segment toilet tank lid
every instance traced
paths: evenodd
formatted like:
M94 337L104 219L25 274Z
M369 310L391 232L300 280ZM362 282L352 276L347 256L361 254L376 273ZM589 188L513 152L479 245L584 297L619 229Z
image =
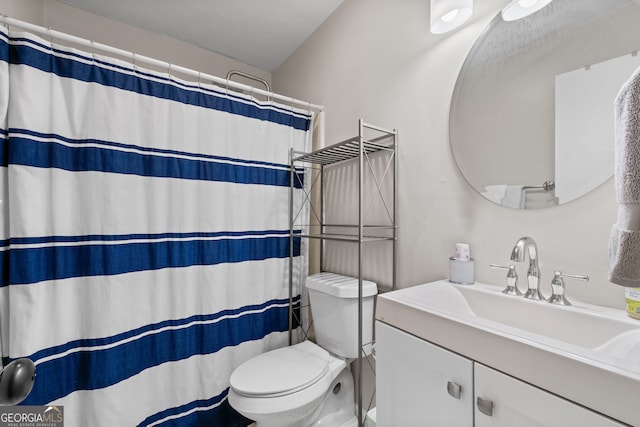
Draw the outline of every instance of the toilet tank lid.
M358 298L358 278L326 272L309 275L306 280L306 288L311 289L340 298ZM362 280L362 296L365 297L376 295L378 290L376 283L366 280Z

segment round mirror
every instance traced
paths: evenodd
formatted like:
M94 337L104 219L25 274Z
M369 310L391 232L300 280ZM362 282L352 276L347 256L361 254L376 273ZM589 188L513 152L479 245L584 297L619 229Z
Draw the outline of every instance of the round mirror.
M535 13L515 21L505 21L500 14L492 21L473 46L461 69L453 94L450 115L450 142L455 159L461 172L474 189L493 202L512 208L544 208L566 203L588 193L605 182L613 175L614 157L613 103L619 89L640 65L640 0L555 0Z

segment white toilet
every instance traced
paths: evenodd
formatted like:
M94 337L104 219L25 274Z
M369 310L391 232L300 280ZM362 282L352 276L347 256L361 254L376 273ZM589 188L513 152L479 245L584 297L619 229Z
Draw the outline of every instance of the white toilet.
M232 374L230 380L229 403L239 413L256 422L257 427L345 427L358 426L355 412L353 379L349 366L351 360L358 357L358 279L331 273L320 273L308 277L306 283L312 310L314 328L317 344L307 341L261 354L240 365ZM363 343L372 343L374 303L377 287L373 282L363 281L362 295ZM370 344L365 349L365 354L369 354L371 349Z

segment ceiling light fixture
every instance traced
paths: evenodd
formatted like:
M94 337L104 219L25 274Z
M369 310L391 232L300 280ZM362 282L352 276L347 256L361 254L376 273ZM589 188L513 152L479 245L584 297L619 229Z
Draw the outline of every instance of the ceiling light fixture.
M471 16L473 8L473 0L431 0L431 24L430 29L433 34L441 34L452 30L460 26Z
M530 15L536 12L549 4L553 0L512 0L502 11L502 18L506 21L514 21Z

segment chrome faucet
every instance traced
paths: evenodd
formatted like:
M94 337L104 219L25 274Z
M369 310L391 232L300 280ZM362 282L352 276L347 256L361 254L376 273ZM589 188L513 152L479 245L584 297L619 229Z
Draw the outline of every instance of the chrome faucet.
M534 240L530 237L521 237L516 243L513 248L510 259L517 262L523 262L525 257L525 250L529 256L529 265L527 275L528 289L524 296L526 298L536 300L544 300L544 299L539 290L539 284L540 272L538 264L537 250L537 246Z

